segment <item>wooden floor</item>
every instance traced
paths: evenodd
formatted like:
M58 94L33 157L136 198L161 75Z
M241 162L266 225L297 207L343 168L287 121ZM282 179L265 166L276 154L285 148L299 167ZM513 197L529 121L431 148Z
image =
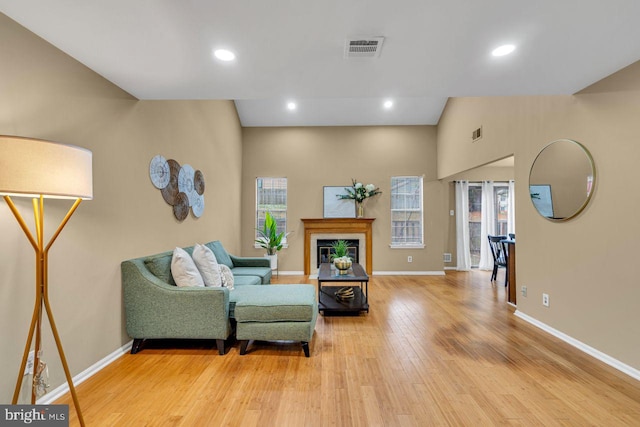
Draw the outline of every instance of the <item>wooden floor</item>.
M502 425L640 426L640 383L624 375L517 318L505 301L505 287L490 284L488 272L447 273L446 277L398 276L373 276L370 283L370 313L355 317L319 317L311 345L311 358L305 358L298 343L253 343L248 354L240 357L238 344L232 341L226 356L217 355L214 341L153 343L135 356L128 353L76 388L87 426L431 426L450 425L473 426ZM317 283L302 276L280 276L274 283ZM64 398L57 402L70 404L71 425L78 425L70 398Z

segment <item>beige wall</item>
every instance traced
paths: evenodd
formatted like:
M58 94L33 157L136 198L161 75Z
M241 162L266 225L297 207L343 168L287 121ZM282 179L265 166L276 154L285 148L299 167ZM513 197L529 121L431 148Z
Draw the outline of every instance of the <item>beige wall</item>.
M518 296L518 310L635 368L640 370L640 341L637 329L640 319L637 303L640 299L637 265L637 243L640 238L640 223L636 220L640 199L634 196L640 173L637 164L640 154L638 139L640 132L640 91L628 89L633 74L636 82L640 81L639 67L636 63L631 69L622 70L622 87L616 84L616 75L580 94L573 96L553 96L470 99L461 98L449 101L439 128L439 170L455 173L473 166L469 160L458 158L453 151L443 148L449 144L460 146L460 141L448 137L456 135L452 128L482 121L486 129L504 126L499 141L490 140L485 152L476 154L479 164L502 157L510 151L515 152L516 222L518 239L517 284L528 288L528 297ZM567 222L555 223L538 216L529 199L528 190L529 169L538 152L548 143L558 138L570 138L583 143L593 155L597 172L594 195L589 205L579 216ZM541 303L542 293L550 294L550 307L546 308Z
M244 151L242 201L242 253L249 255L261 255L263 250L253 249L253 235L255 224L255 177L274 176L288 178L288 214L289 248L281 250L279 257L279 270L303 271L303 246L304 236L301 218L321 218L323 214L323 186L349 186L352 178L379 186L383 193L365 202L365 216L376 218L373 224L373 271L442 271L443 234L446 220L440 202L442 198L442 185L436 178L436 132L433 126L384 127L247 128L243 129ZM424 215L426 248L422 249L390 249L390 178L404 175L424 175ZM407 255L413 256L413 263L407 263Z
M241 130L234 104L229 101L173 102L159 101L140 102L7 18L0 13L0 134L36 137L82 146L93 151L94 200L83 202L51 249L49 282L51 302L72 375L76 375L129 341L124 330L119 264L121 260L218 238L232 251L239 251L240 211ZM34 294L34 268L33 250L4 202L0 201L0 382L0 402L10 402L33 308ZM158 153L203 171L206 182L204 215L198 220L190 216L182 223L175 221L171 209L150 182L148 171L150 159ZM54 389L65 381L47 324L44 330L44 359L50 366L51 384ZM49 199L45 204L45 232L50 236L71 203ZM28 224L33 222L29 199L15 198Z
M512 98L449 98L438 124L438 178L443 179L452 175L475 168L512 155L521 119L517 111L512 108ZM482 126L483 137L473 143L472 139L472 131Z

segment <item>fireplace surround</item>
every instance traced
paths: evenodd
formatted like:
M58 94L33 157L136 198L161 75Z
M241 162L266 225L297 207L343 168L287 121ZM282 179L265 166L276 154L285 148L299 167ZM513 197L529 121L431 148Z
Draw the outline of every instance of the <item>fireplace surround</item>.
M372 224L375 218L305 218L301 219L304 225L304 275L311 275L312 262L311 257L312 245L316 245L315 239L358 239L360 247L359 262L364 267L368 274L372 274ZM315 267L315 259L313 259L313 264Z

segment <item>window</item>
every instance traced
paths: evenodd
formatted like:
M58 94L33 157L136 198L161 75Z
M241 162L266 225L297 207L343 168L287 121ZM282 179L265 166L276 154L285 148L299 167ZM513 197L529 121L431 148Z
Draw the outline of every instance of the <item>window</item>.
M508 184L496 184L494 185L495 223L495 235L508 235L508 212L509 190Z
M424 246L423 235L423 194L422 177L414 176L406 177L391 177L391 247L409 247Z
M481 183L469 183L468 191L469 215L469 246L471 258L471 267L476 267L480 264L481 244L481 223L482 191Z
M471 259L471 267L477 267L480 263L482 238L481 234L482 208L482 184L477 182L473 183L469 182L469 244ZM509 189L508 183L495 182L493 186L494 197L493 198L494 204L493 208L495 221L494 228L494 235L508 235L508 211Z
M256 228L261 230L264 224L265 214L268 210L277 222L277 229L278 233L282 232L286 232L287 210L287 178L280 178L260 177L256 179ZM256 239L259 236L256 229ZM286 243L286 237L283 241Z

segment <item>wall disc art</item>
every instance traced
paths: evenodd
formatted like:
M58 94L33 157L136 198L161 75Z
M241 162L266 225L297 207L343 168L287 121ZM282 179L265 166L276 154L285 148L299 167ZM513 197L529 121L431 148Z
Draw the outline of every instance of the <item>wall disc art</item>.
M165 188L169 182L170 178L170 173L169 166L166 159L162 155L157 155L151 160L150 169L150 174L151 180L155 187L159 189Z
M178 185L179 191L185 193L189 200L189 205L193 206L198 195L195 189L194 182L195 170L188 164L181 167L178 177Z
M201 217L202 214L204 210L204 196L202 195L198 195L195 200L193 204L191 206L192 212L195 217Z
M183 221L188 215L190 208L195 218L198 218L202 216L204 209L204 187L205 189L204 176L200 170L194 170L192 166L188 165L181 166L176 160L171 159L167 160L162 155L157 155L151 160L149 169L150 177L154 186L160 190L163 198L169 205L173 206L174 215L179 221Z
M174 215L179 221L183 221L188 215L189 210L189 206L188 199L185 193L179 192L175 200L175 204L173 205L173 209Z
M203 195L205 188L204 177L201 171L197 170L194 174L194 186L196 191L198 195Z
M172 159L167 161L169 167L170 173L170 178L168 184L160 190L165 201L172 206L175 204L175 200L179 191L178 186L178 175L180 170L180 166L178 162Z

